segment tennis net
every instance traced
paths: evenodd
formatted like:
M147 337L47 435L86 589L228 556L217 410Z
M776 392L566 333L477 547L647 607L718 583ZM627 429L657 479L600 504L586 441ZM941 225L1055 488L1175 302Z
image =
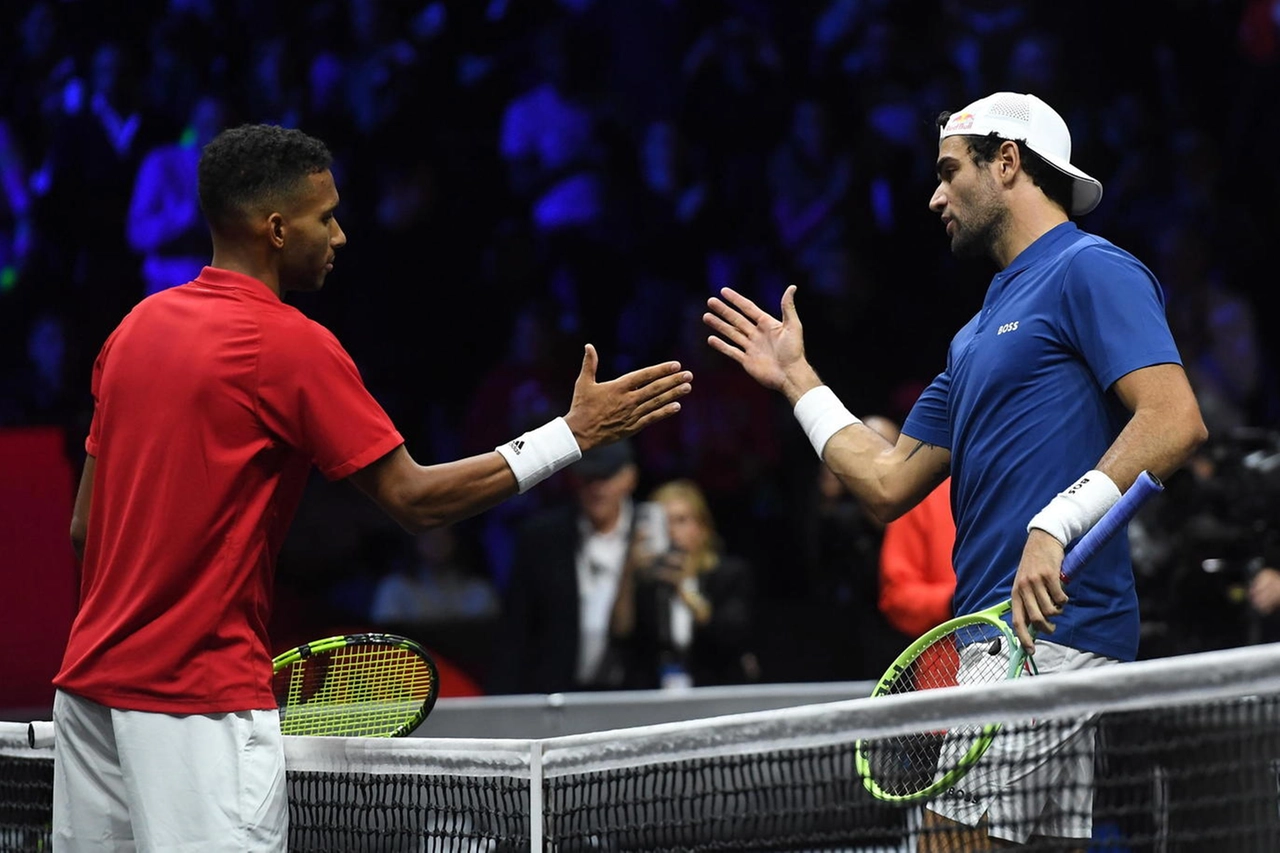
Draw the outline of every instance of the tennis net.
M290 848L303 851L788 850L915 851L959 830L955 825L935 826L934 809L971 821L985 814L993 834L1027 840L1024 850L1207 851L1222 853L1280 851L1280 646L1258 646L1008 682L992 687L963 687L545 739L432 739L286 738L290 804ZM908 737L936 741L968 727L1002 723L990 749L969 774L928 803L888 804L869 794L856 768L857 743L873 746ZM26 726L0 723L0 850L48 850L53 751L28 747ZM1050 752L1053 768L1066 764L1094 771L1092 785L1073 786L1050 773L1027 773L1030 754ZM991 777L1003 768L1015 778L1007 795L993 799ZM1060 841L1039 837L1086 827L1093 841Z

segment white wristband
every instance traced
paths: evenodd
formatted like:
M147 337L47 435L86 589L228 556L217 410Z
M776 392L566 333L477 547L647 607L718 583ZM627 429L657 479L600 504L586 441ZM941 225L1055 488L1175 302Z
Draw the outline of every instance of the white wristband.
M806 434L820 459L824 458L823 453L826 444L834 434L848 426L863 422L848 411L828 386L821 385L807 391L797 402L794 408L794 415Z
M570 428L562 417L558 417L546 424L528 432L516 439L495 448L504 458L517 479L519 493L523 493L546 478L580 459L582 452Z
M1065 547L1093 526L1121 497L1121 492L1112 480L1105 474L1095 469L1088 472L1066 490L1060 493L1028 522L1027 530L1040 529L1050 534Z

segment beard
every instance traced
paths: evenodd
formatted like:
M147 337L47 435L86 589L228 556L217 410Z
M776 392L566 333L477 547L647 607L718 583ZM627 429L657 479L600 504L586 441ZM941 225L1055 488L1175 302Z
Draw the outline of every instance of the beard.
M965 223L955 220L956 225L950 248L954 256L961 258L994 258L994 248L1008 230L1008 216L1007 211L991 205L975 215L971 222Z
M1010 227L1010 212L1003 202L994 181L986 170L981 170L975 187L962 198L961 216L953 221L955 225L951 246L952 254L959 258L975 258L988 257L996 261L995 249L1006 235Z

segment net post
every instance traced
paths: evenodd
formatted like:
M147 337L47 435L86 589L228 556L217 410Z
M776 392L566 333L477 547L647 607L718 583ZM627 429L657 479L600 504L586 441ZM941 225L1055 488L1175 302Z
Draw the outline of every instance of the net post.
M544 817L543 794L544 782L542 765L543 745L541 740L535 739L530 742L530 853L541 853L544 847L543 837L544 833Z

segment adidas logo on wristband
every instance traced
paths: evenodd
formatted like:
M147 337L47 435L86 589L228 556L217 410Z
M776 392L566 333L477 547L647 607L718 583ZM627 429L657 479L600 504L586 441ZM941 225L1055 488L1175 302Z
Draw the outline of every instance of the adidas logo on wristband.
M562 417L557 417L548 423L495 448L508 464L516 478L518 491L522 494L533 485L581 458L581 451L574 435Z

